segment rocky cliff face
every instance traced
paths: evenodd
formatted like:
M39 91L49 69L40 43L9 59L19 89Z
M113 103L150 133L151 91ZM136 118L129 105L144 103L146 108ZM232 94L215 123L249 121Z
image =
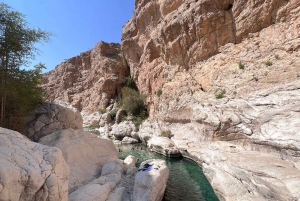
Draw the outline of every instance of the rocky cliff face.
M253 61L259 57L267 60L266 55L258 55L262 51L266 53L275 48L280 46L290 40L291 38L296 39L298 35L297 23L291 26L291 22L296 20L299 9L297 1L284 1L280 0L264 1L238 1L231 0L221 1L216 0L202 1L187 0L163 1L153 1L141 0L136 2L136 8L134 17L123 27L122 49L131 68L131 73L143 93L154 94L166 84L172 82L181 73L186 72L187 79L194 83L188 84L208 92L215 84L211 82L216 79L218 72L225 67L224 64L229 62L236 64L241 60L242 62ZM241 44L243 41L244 46L238 46L250 52L243 55L239 55L243 49L236 49L236 55L226 55L220 59L223 63L212 63L208 66L201 62L221 53L233 51L227 47L232 47L236 48L235 44ZM264 31L261 35L261 44L257 41L250 45L244 40L255 37L252 33L256 33L269 26L273 27L268 31ZM246 55L252 52L255 53L252 55ZM281 33L282 29L286 33ZM277 52L272 52L272 54L277 54ZM227 61L223 60L227 57ZM192 75L197 74L197 77Z
M129 70L121 52L121 48L119 44L107 43L101 41L91 50L80 54L80 55L67 60L59 65L52 71L43 75L43 87L47 90L51 100L63 102L76 108L76 109L84 114L89 114L112 105L118 93L120 84L125 81L125 77L129 76Z
M141 92L147 94L150 118L140 129L140 137L146 142L150 135L159 136L162 131L170 130L174 136L172 140L175 146L180 149L182 154L199 162L202 166L220 200L300 200L300 165L299 161L300 153L300 125L300 2L295 0L288 1L280 0L261 1L245 0L228 0L224 1L212 0L164 0L136 0L134 17L123 27L122 50L129 65L131 74ZM156 95L161 89L162 95Z
M151 118L140 127L139 136L142 141L146 142L166 131L170 132L172 137L167 146L180 151L182 155L193 159L202 165L205 174L211 183L220 200L296 200L300 199L300 90L300 2L296 0L169 0L136 0L134 16L123 28L122 43L122 54L119 45L101 42L92 50L64 62L44 76L44 87L48 89L53 99L65 102L75 107L85 115L113 104L120 85L129 74L133 78L141 92L147 95L147 102Z

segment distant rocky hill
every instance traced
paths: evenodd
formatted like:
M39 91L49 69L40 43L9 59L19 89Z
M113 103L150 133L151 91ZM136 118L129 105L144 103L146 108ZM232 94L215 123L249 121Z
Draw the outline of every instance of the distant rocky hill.
M300 57L300 2L296 0L272 0L268 1L240 0L136 0L134 16L123 26L122 43L122 52L119 45L101 42L92 50L64 62L54 70L44 75L44 86L55 100L61 100L75 107L84 114L91 113L108 106L117 95L120 85L130 73L140 92L146 95L150 118L140 127L139 136L145 143L153 136L159 136L163 130L172 132L171 143L185 156L193 159L202 165L204 172L220 200L296 200L300 199Z
M129 76L129 70L121 52L121 48L120 44L108 43L101 41L92 49L77 56L67 60L60 64L53 70L43 75L43 86L48 92L50 99L68 104L72 106L84 114L89 114L112 105L120 89L120 85L124 82L125 78Z

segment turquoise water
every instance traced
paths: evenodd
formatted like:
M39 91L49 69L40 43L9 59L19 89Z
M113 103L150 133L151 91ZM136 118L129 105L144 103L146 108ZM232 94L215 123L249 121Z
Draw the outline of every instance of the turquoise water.
M158 154L149 151L145 145L137 144L139 145L116 145L121 151L119 155L120 159L125 159L128 155L132 155L140 159L137 164L137 168L140 164L140 163L148 159L165 159L170 170L170 174L166 189L165 194L163 201L219 201L208 181L204 175L202 169L194 162L188 159L182 158L168 158ZM142 150L131 150L132 147L142 147Z

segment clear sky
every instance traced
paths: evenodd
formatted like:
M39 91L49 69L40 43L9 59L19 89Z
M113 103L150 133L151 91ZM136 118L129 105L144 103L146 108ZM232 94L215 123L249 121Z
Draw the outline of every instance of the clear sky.
M31 64L32 66L40 62L45 64L47 68L44 72L50 71L63 61L77 55L94 47L96 43L102 40L106 42L115 42L120 43L121 40L122 26L132 17L134 9L134 0L0 0L0 2L6 3L16 11L20 12L26 16L26 20L31 26L35 28L39 27L43 30L48 31L54 34L50 42L37 47L42 51Z

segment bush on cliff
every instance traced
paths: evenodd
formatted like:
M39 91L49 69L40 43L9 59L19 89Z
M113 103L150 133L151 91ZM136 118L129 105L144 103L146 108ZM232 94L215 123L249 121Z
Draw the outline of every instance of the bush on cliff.
M140 124L141 124L143 120L147 118L147 111L146 107L144 103L145 99L145 96L140 94L138 91L129 87L123 87L122 90L122 97L121 104L123 109L127 111L127 113L133 116L133 122L138 128Z

